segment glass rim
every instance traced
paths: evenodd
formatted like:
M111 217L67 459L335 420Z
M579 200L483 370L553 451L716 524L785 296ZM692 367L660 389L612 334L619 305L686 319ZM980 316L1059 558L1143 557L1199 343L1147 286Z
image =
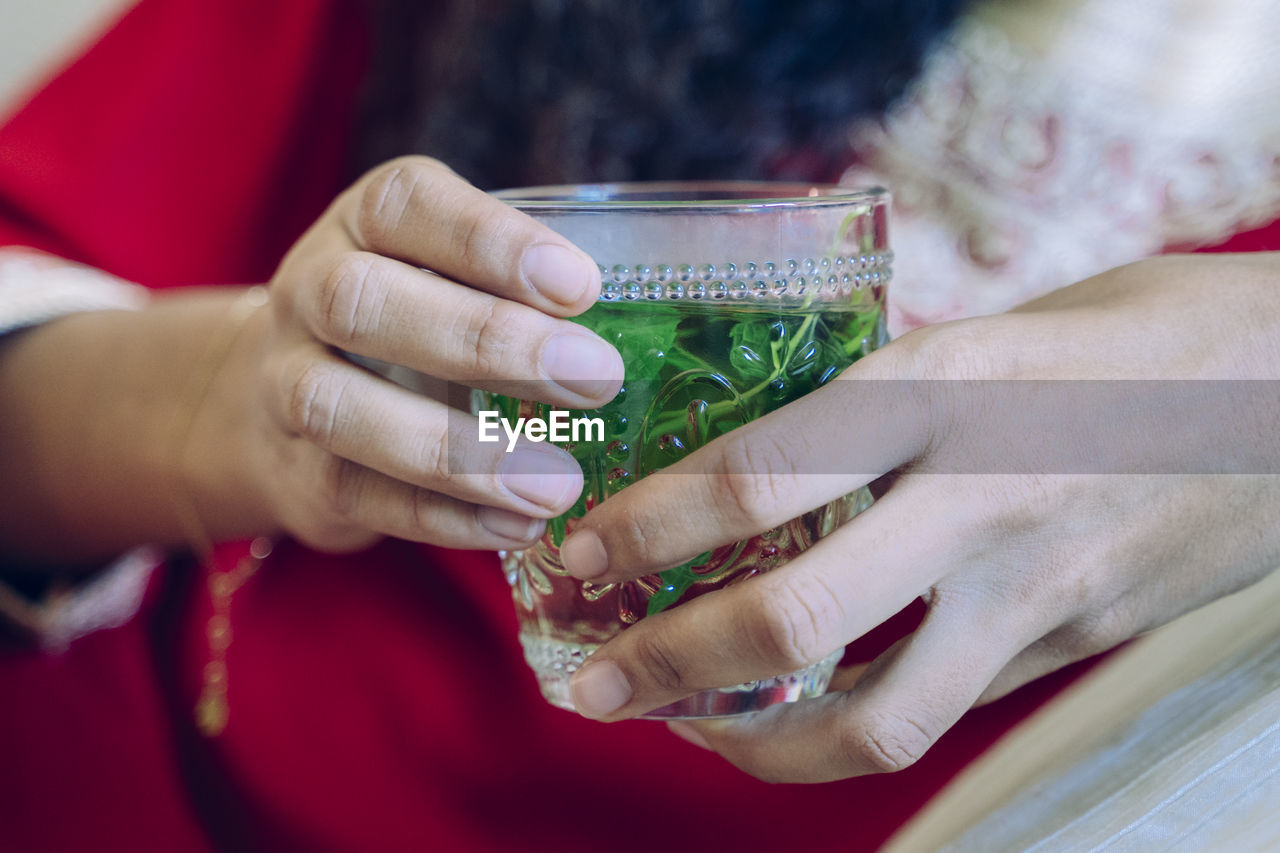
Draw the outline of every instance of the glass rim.
M713 181L655 181L552 185L504 189L493 192L494 196L518 209L543 211L590 212L637 210L660 212L749 212L775 210L781 208L814 208L855 204L875 206L889 202L890 194L885 188L878 186L855 187L823 183L752 181L743 180Z

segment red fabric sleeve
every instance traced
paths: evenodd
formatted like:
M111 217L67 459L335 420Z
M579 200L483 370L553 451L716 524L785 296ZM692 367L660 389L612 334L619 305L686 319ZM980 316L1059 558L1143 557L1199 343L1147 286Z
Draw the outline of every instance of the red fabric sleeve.
M1200 251L1212 253L1225 252L1265 252L1280 251L1280 219L1278 221L1236 234L1218 244L1201 249Z
M157 576L142 614L123 627L86 637L58 656L0 647L0 847L6 850L377 849L616 851L694 850L873 849L978 753L1082 671L1071 667L966 716L919 764L900 774L814 786L766 786L649 722L598 725L546 705L521 658L508 591L492 554L465 554L389 541L364 554L334 558L284 543L236 597L232 614L234 641L228 654L230 719L216 740L197 734L191 715L208 655L206 577L184 567ZM145 0L0 129L0 243L32 244L153 286L266 280L286 248L349 179L347 143L367 49L364 4L337 0ZM218 549L223 568L244 552L234 543Z
M363 3L338 0L144 0L0 128L0 242L33 245L148 285L265 281L289 243L313 220L347 180L350 129L367 46Z

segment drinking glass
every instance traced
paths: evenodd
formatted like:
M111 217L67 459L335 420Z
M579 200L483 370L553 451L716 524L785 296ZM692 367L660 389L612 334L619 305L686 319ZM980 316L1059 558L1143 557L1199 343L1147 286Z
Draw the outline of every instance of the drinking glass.
M590 185L507 190L496 195L571 240L598 261L601 283L597 304L575 319L618 348L625 366L625 383L615 399L598 409L569 414L602 421L602 433L561 443L583 467L584 488L572 509L549 522L544 536L531 548L500 553L518 613L521 644L546 699L572 710L568 680L596 648L641 619L782 565L871 503L865 488L752 538L713 549L661 573L619 583L595 584L570 577L559 560L559 545L586 511L636 481L670 465L711 440L830 381L854 361L885 343L885 299L892 261L887 232L888 196L882 189L736 182ZM732 715L824 693L840 655L840 651L801 671L695 695L646 715L662 719ZM509 420L550 417L551 407L532 400L477 391L472 394L472 412L496 411Z

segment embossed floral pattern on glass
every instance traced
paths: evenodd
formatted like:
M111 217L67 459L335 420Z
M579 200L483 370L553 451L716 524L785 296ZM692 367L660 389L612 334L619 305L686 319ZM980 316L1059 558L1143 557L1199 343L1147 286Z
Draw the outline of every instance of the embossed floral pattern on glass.
M859 197L832 214L822 250L774 260L760 256L670 257L602 265L600 301L576 320L618 348L625 366L625 384L617 396L599 409L570 413L604 420L604 441L564 445L583 467L584 488L573 508L549 523L543 539L530 549L502 554L521 622L521 641L549 701L568 707L567 677L599 646L628 625L706 592L746 581L789 560L871 503L864 489L751 538L713 549L667 571L615 584L583 583L567 575L559 561L559 545L589 509L641 478L659 472L710 441L825 384L885 340L885 290L892 265L883 230L883 197L874 205ZM655 713L655 717L733 713L822 691L839 654L801 673L719 691L720 696ZM497 410L506 419L548 417L551 406L475 391L473 409Z

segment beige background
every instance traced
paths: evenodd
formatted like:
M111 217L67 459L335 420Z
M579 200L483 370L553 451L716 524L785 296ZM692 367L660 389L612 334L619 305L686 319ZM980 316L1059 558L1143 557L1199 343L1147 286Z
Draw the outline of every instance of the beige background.
M0 115L6 115L64 62L111 23L132 4L133 0L0 0Z

